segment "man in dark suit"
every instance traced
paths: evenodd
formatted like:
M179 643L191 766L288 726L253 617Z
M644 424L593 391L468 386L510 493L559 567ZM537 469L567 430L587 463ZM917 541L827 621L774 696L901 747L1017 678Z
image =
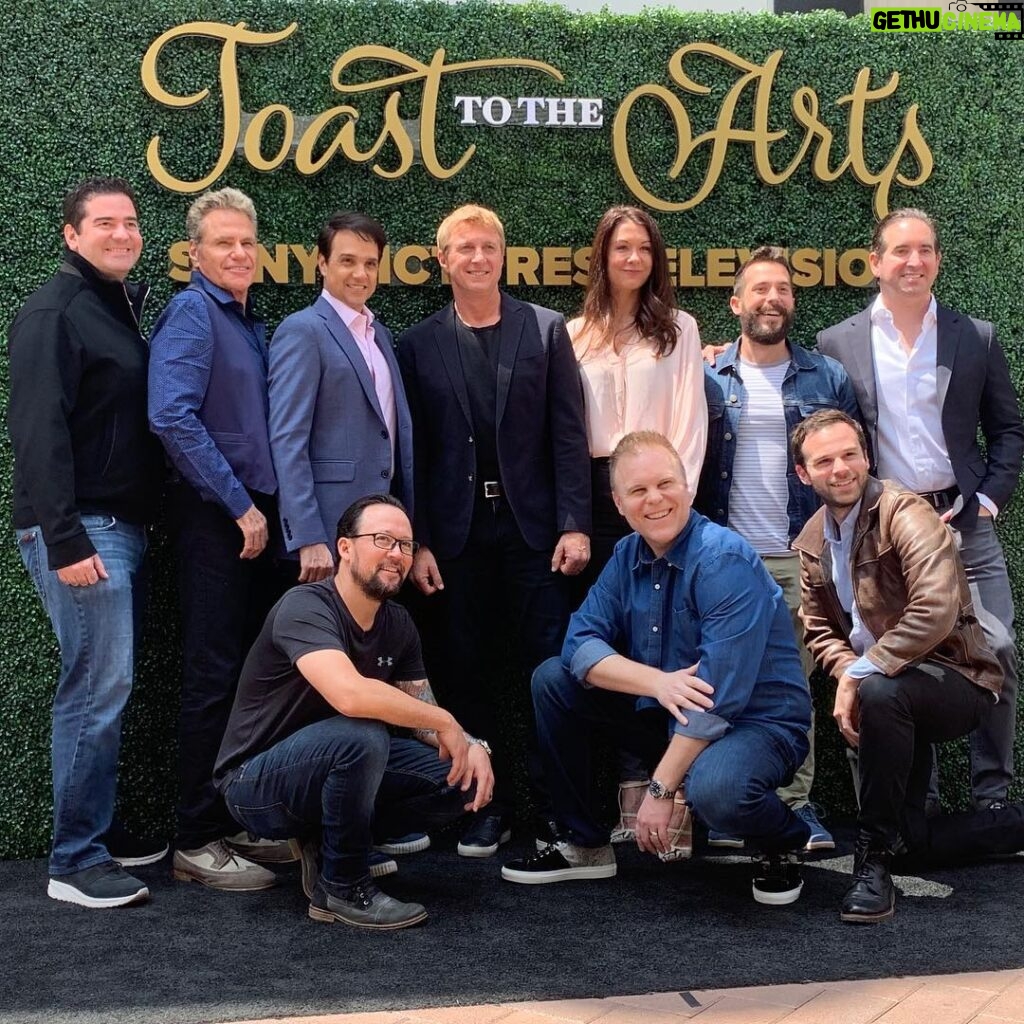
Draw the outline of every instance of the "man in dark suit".
M286 551L299 554L299 582L313 582L334 575L333 537L336 523L353 500L387 489L411 509L413 463L412 424L390 332L366 306L376 288L379 264L387 238L380 223L360 213L337 213L325 224L318 238L318 265L325 287L313 305L286 318L275 332L269 352L269 418L270 446L280 490L279 504Z
M976 611L1005 677L994 714L970 736L973 802L978 809L1004 804L1012 777L1017 685L1017 667L1013 627L1014 610L1004 556L994 528L994 518L1010 498L1018 480L1024 449L1024 427L1015 390L992 324L969 317L938 304L931 290L942 260L935 224L923 210L901 209L887 215L875 229L869 259L880 293L867 310L818 334L818 350L841 361L852 380L877 463L878 477L892 479L923 496L960 533L960 550ZM987 444L984 454L976 439L979 426Z
M523 669L528 672L560 650L571 607L566 577L578 574L589 560L590 500L589 464L580 381L563 318L553 311L514 300L499 291L505 243L503 227L494 212L479 206L460 206L438 227L438 260L450 279L454 302L405 332L399 343L399 357L413 418L415 446L415 528L420 547L411 573L417 587L426 595L445 590L440 609L442 662L435 673L440 696L473 734L495 737L496 777L507 786L508 737L495 727L495 678L501 675L498 646L506 621L517 631ZM463 856L491 856L509 836L509 794L498 789L493 809L476 817L458 847ZM535 752L528 767L535 783L542 777Z

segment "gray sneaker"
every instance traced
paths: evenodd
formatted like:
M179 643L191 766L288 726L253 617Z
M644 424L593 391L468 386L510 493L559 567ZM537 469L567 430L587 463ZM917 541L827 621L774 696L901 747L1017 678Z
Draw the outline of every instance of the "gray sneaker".
M511 861L502 868L502 878L509 881L526 884L542 884L579 879L598 879L614 877L617 871L615 856L611 844L593 848L577 846L563 840L559 840L537 853Z
M418 924L427 918L427 912L422 905L415 903L403 903L380 891L369 878L352 886L338 887L345 895L335 895L327 890L321 877L314 887L307 914L313 920L330 923L337 921L356 927L379 930L397 930Z
M276 884L276 877L274 873L235 854L224 840L215 840L198 849L190 850L176 850L173 856L172 867L173 877L180 881L197 881L211 888L226 891L253 891L267 889Z
M124 870L120 865L111 860L70 874L50 877L47 892L49 897L56 900L94 909L118 907L149 898L149 891L147 886Z

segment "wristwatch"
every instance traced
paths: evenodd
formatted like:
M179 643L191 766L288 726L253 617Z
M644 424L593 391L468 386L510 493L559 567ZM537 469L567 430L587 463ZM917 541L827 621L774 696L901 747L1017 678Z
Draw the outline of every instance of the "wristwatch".
M493 757L493 753L491 748L487 741L476 737L469 737L469 744L479 746L486 752L489 757Z
M674 797L676 790L669 790L664 784L657 780L652 778L648 786L648 792L651 797L657 800L661 800L670 799Z

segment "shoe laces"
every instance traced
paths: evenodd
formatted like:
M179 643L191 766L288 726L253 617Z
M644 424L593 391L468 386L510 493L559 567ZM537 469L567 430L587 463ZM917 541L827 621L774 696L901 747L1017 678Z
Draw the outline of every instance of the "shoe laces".
M880 849L870 836L859 834L856 841L854 857L854 867L852 877L856 880L870 880L873 876L873 871L869 862L869 858L885 861L891 855L889 851Z
M346 901L352 903L365 910L369 908L380 891L369 877L346 887Z
M523 860L524 867L530 867L541 864L545 864L551 859L556 856L563 861L566 860L559 848L560 840L556 839L555 841L549 843L540 850L528 854Z

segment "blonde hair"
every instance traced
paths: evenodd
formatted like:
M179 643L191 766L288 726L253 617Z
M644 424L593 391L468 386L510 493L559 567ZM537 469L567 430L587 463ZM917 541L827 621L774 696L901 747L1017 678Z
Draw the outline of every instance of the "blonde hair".
M685 487L687 483L685 469L678 451L664 434L654 431L644 430L628 433L619 441L609 457L609 474L613 491L614 490L617 464L623 457L635 455L646 449L653 448L660 448L670 453L679 470L682 481Z
M186 233L189 241L198 243L200 239L202 222L205 216L210 212L221 209L241 212L251 220L255 233L257 226L257 217L254 203L245 193L233 188L227 187L216 191L208 191L199 196L191 205L186 216Z
M444 251L447 247L451 236L455 228L465 223L475 223L496 231L499 236L502 249L505 244L505 235L502 223L493 210L479 205L467 204L456 209L443 219L437 230L437 246L440 251Z

